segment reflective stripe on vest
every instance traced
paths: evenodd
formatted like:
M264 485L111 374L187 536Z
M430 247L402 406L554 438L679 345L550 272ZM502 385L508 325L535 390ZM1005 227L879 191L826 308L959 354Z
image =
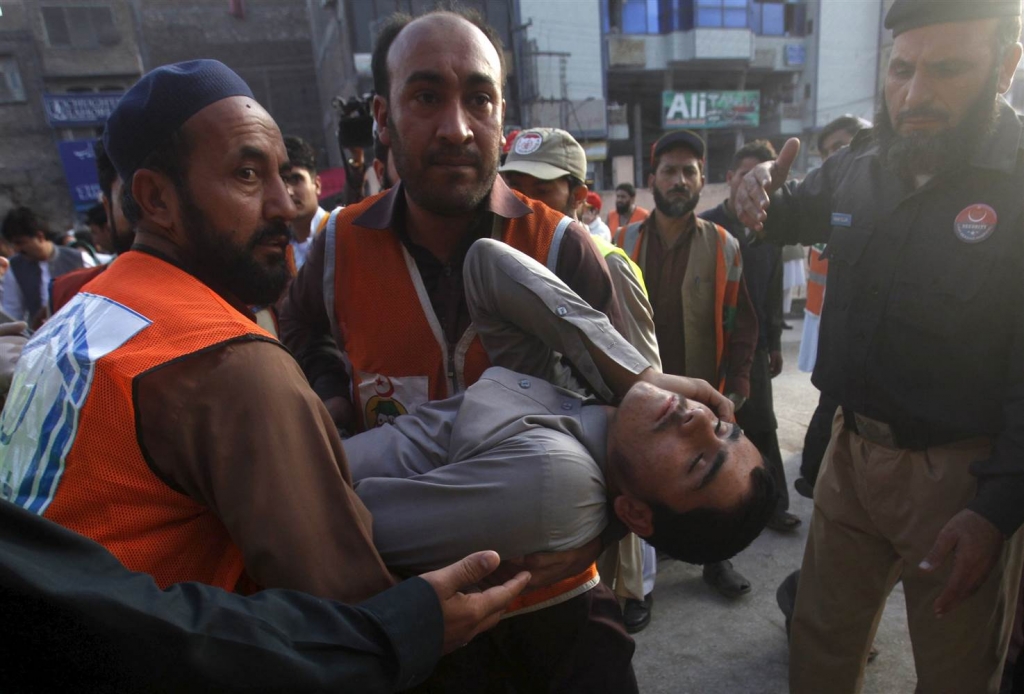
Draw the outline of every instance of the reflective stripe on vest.
M551 585L543 587L517 597L509 606L502 619L529 613L564 602L593 588L601 581L596 564L592 564L588 569L577 575Z
M167 262L136 250L123 255L40 329L24 348L0 422L0 496L101 543L129 569L149 573L162 588L181 581L197 581L233 591L243 571L243 557L212 509L169 487L151 471L138 440L134 386L137 378L172 361L227 342L256 338L280 344L195 278Z

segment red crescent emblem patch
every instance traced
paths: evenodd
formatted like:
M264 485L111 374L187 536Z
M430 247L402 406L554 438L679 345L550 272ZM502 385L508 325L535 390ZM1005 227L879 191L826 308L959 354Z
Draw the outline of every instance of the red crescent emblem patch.
M957 215L954 224L954 231L957 238L966 243L978 243L988 238L995 230L998 220L997 214L991 206L979 203L968 206Z

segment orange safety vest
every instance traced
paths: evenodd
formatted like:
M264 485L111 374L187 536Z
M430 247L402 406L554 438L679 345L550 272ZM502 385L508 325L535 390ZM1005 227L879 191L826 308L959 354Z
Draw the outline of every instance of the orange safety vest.
M721 320L715 322L716 336L716 372L719 378L717 388L724 393L726 375L725 370L729 335L734 330L737 316L739 295L739 286L742 274L742 256L740 252L738 241L719 225L713 224L718 236L716 258L714 315L721 316ZM645 222L628 225L616 238L616 242L643 270L645 266L646 254ZM699 224L705 221L698 218L695 223Z
M0 423L0 496L102 544L129 569L150 574L160 587L191 580L234 591L243 575L243 556L211 508L172 488L151 471L138 438L134 385L138 377L175 360L234 340L274 339L197 279L169 263L145 253L134 251L122 255L35 334L23 351Z
M639 207L635 207L631 216L626 222L622 223L616 209L609 213L608 224L616 244L621 246L618 241L625 228L629 225L641 222L648 218L651 212Z
M825 247L817 245L810 247L809 260L809 274L807 284L807 291L806 310L817 316L821 315L828 270L828 260L821 257Z
M361 431L392 421L421 403L448 398L477 381L491 364L475 331L471 326L454 346L449 346L431 304L415 262L397 235L387 230L363 228L352 222L384 194L332 212L326 226L324 296L333 329L352 367L352 397ZM521 218L505 220L495 237L546 265L554 272L561 240L572 219L515 192L534 212Z

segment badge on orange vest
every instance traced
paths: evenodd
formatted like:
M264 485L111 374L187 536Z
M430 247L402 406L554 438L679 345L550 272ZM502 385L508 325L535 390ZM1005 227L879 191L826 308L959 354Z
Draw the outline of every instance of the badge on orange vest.
M394 422L398 416L409 413L415 407L428 401L429 378L425 376L391 377L383 375L358 372L359 382L358 388L359 400L363 408L364 423L366 430Z
M995 210L989 205L978 203L969 206L960 212L954 221L954 231L958 239L966 243L978 243L988 238L995 230L998 220Z
M0 421L0 497L39 514L43 513L55 495L64 467L64 461L75 440L82 408L91 388L98 360L116 350L151 323L149 319L110 299L86 293L80 293L36 332L23 349Z

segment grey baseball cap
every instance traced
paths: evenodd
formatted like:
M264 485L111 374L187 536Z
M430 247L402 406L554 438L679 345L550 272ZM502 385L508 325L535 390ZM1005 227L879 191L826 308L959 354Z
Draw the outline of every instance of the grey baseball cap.
M561 129L549 128L534 128L521 131L517 136L509 152L505 163L499 170L503 172L520 172L542 180L552 180L570 175L582 181L586 179L586 154L582 147L571 134Z

